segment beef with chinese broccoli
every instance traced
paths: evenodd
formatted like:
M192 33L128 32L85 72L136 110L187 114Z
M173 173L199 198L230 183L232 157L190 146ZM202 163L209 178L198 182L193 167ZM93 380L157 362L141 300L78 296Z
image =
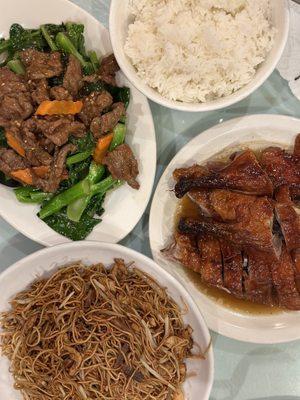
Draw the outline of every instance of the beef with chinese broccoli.
M46 24L37 29L25 29L17 23L11 26L9 38L0 41L0 53L6 58L0 68L0 183L9 186L18 186L15 191L18 200L25 203L41 204L41 208L38 216L52 228L61 234L75 240L84 239L101 220L104 200L107 192L125 182L135 189L139 188L137 177L139 172L137 160L129 146L125 144L126 128L126 112L130 99L130 90L125 87L118 87L116 77L119 67L113 54L102 57L101 61L95 51L86 51L84 40L84 25L68 22L58 25Z

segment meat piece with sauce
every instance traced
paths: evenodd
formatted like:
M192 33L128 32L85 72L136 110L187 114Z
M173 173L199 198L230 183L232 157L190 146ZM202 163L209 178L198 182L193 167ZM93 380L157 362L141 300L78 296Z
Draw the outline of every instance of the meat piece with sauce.
M260 251L270 252L276 255L280 254L280 239L272 233L274 216L273 211L273 206L267 198L263 197L254 198L250 197L247 203L242 195L242 202L231 208L232 205L225 202L226 208L222 210L222 203L219 203L219 217L225 222L218 222L211 219L203 220L204 221L190 218L182 219L179 224L179 231L183 233L211 235L217 238L225 240L243 250L252 247Z
M98 138L103 135L112 131L120 120L123 115L124 117L126 110L125 112L125 107L123 103L119 102L112 105L112 111L106 113L99 117L94 118L91 124L91 133L92 131L94 138Z
M273 191L273 186L271 181L265 171L261 168L255 155L251 150L246 150L236 156L234 160L229 165L217 172L209 172L208 174L194 178L181 178L177 183L175 187L175 193L178 198L180 198L192 189L227 189L254 195L272 195Z
M42 78L44 79L36 80L30 80L28 83L29 88L31 95L32 100L34 104L38 105L44 101L45 101L50 99L48 83L46 78Z
M262 166L272 181L275 189L281 187L279 186L285 185L293 189L300 189L300 158L295 155L288 152L280 148L274 147L269 147L262 152L261 161L260 161Z
M86 129L84 125L79 121L75 121L73 116L57 116L46 116L41 118L35 116L25 122L23 126L33 132L37 134L41 134L50 140L57 146L61 146L67 143L68 139L72 135L79 137L83 137L86 133Z
M109 171L115 180L116 179L126 181L131 187L135 189L139 189L140 185L136 179L139 173L138 164L136 159L130 147L126 144L122 144L112 151L107 154L103 161L103 164L106 165Z
M115 58L114 54L112 54L102 59L100 67L98 73L100 75L100 79L106 83L111 85L116 86L116 82L115 78L116 72L118 72L120 68Z
M59 149L57 148L54 155L52 163L50 167L50 171L49 176L45 179L37 177L34 177L34 185L39 188L45 192L54 193L58 190L60 183L65 177L65 162L68 155L76 150L76 146L71 144L67 144Z
M5 175L10 176L11 172L22 169L27 168L29 165L27 161L22 157L17 154L11 149L0 148L0 171L2 171Z
M63 71L63 67L61 61L61 56L59 52L53 52L47 53L38 51L34 49L28 49L20 52L20 58L26 69L26 74L29 80L38 80L46 78L50 78L55 76L59 76Z
M28 86L24 79L21 75L18 75L8 69L5 67L0 69L0 116L4 121L23 120L29 117L33 111L32 101Z
M69 55L69 60L63 81L63 86L71 95L74 99L78 94L79 90L82 88L83 84L82 78L83 78L82 72L81 65L77 58L76 59L73 55Z
M106 90L101 92L93 92L88 96L83 99L83 106L82 110L79 115L79 117L86 126L89 127L94 118L100 116L105 110L110 108L113 103L113 99L111 95Z

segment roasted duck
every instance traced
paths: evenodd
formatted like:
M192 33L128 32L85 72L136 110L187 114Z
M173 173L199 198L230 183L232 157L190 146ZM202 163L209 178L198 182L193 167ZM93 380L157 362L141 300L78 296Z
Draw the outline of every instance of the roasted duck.
M249 149L233 154L227 162L210 162L205 166L196 165L175 170L173 175L176 182L174 192L179 199L187 195L198 208L198 218L182 217L177 224L173 242L163 251L165 255L180 263L184 266L200 274L200 280L208 285L222 289L238 298L262 304L300 311L300 137L300 133L296 139L294 151L290 152L276 147L270 147L263 150L259 156Z

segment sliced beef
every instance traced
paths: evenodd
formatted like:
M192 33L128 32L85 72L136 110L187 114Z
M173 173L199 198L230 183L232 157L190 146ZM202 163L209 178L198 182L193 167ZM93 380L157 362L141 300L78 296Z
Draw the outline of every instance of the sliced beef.
M65 174L65 162L68 154L74 152L77 147L72 144L67 144L60 149L56 149L51 166L49 176L45 179L40 178L36 176L34 178L34 185L41 189L45 192L54 193L58 190L60 183L64 178Z
M222 256L219 241L212 237L206 236L198 240L198 246L200 254L201 260L201 267L200 272L202 281L209 285L222 288L223 286L223 275Z
M223 223L210 220L203 221L190 218L181 218L178 228L181 233L196 234L205 235L210 234L217 238L227 241L232 245L241 249L245 249L253 247L258 250L272 253L278 255L280 252L280 241L277 236L273 235L272 229L274 216L273 213L273 207L267 198L257 198L253 206L243 206L238 209L235 222Z
M295 141L294 151L294 155L298 157L300 157L300 134L298 134Z
M199 178L203 176L206 176L209 172L207 168L199 165L195 164L190 167L186 167L175 169L173 173L173 176L176 181L177 182L181 180L182 179L190 179Z
M91 124L91 130L95 138L98 138L103 135L112 131L120 120L122 116L124 116L126 112L124 104L121 102L117 103L115 103L112 107L112 111L106 113L100 117L98 117L94 118Z
M2 171L5 175L10 176L11 172L18 170L27 168L28 166L27 160L17 154L11 149L0 148L0 171Z
M199 251L197 244L197 240L195 236L191 235L180 234L179 232L176 232L174 236L174 242L162 251L166 257L171 259L180 263L184 266L194 271L194 272L201 273L201 267L202 263Z
M136 179L139 173L138 164L136 159L130 147L126 144L122 144L112 151L107 154L102 163L107 166L109 171L115 180L116 179L126 181L131 187L138 190L140 186Z
M220 240L220 246L222 255L223 265L224 288L232 294L239 298L243 298L243 262L242 255L241 251L237 248L232 246L227 242Z
M50 89L50 95L51 99L62 101L60 100L73 100L73 98L66 88L65 90L64 86L55 86Z
M26 68L26 73L29 80L37 80L45 78L50 78L55 76L59 76L63 71L63 67L61 61L61 56L59 52L52 52L48 53L40 52L34 49L28 49L20 52L20 57L22 61Z
M25 127L22 128L22 133L18 135L18 139L21 143L21 144L25 151L26 158L32 166L36 166L45 165L47 166L51 164L52 160L52 156L45 150L41 147L39 142L35 134Z
M300 310L300 296L296 286L294 268L292 259L285 246L284 245L281 255L280 260L272 263L272 275L274 284L278 297L280 306L293 310Z
M255 250L247 250L247 272L244 273L244 280L245 298L253 302L256 302L261 304L272 305L276 303L274 298L273 291L272 268L273 263L279 262L267 253L259 252Z
M33 107L31 101L31 96L27 85L23 77L12 72L8 68L4 67L5 68L0 68L0 118L7 121L16 120L23 120L29 117L33 111Z
M83 86L81 65L77 58L76 58L72 55L70 55L68 65L64 76L63 83L63 87L74 97L76 97L79 91L82 87Z
M115 58L114 54L111 54L103 59L101 62L100 68L98 72L99 75L101 80L111 85L116 86L116 82L115 78L116 72L118 72L120 68Z
M110 108L113 103L113 99L111 95L106 90L101 92L93 92L88 96L84 98L82 111L80 112L79 117L86 126L89 127L91 123L94 118L100 116L105 110Z
M45 101L50 99L49 94L49 89L47 80L44 78L45 79L35 80L30 80L28 83L29 89L31 93L31 97L34 104L38 105L44 101Z
M175 193L178 198L181 198L186 193L193 189L228 189L248 194L263 195L272 195L273 189L272 183L266 173L262 169L258 162L254 153L250 150L246 150L240 154L225 168L217 172L212 172L204 176L193 178L183 178L178 181L175 187Z
M291 154L280 148L274 147L269 147L262 152L261 160L261 164L268 175L272 181L275 188L277 188L283 185L286 185L292 188L295 187L295 188L300 187L300 158L292 154Z
M79 137L83 137L86 133L85 127L81 122L75 121L73 116L48 116L41 118L35 116L29 120L24 123L24 126L29 128L33 132L37 134L41 134L51 140L55 145L60 146L64 145L68 140L70 135L78 136Z
M52 154L54 151L56 146L55 145L51 140L43 136L38 139L39 144L44 150L50 154Z

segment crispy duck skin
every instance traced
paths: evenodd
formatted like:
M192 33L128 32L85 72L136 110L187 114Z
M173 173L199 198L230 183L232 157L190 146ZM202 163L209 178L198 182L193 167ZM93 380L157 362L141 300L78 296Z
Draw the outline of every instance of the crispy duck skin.
M188 193L189 198L197 204L204 216L212 218L217 221L224 222L237 221L237 219L249 218L250 213L256 214L259 205L262 201L258 197L229 191L229 190L216 189L214 190L193 190Z
M233 245L241 249L245 249L253 247L257 250L261 251L270 252L277 255L280 253L280 244L277 238L272 231L274 217L273 210L273 206L267 198L263 197L251 197L247 198L243 195L238 203L239 194L233 195L235 199L228 203L228 197L226 193L219 193L223 196L218 196L217 208L220 214L217 214L225 221L231 222L218 222L211 219L200 220L189 218L181 219L178 228L179 232L184 233L203 235L210 234L217 238L229 241Z
M285 241L288 250L291 251L300 248L300 210L293 206L287 203L277 203L275 207L276 217L280 225Z
M273 293L272 267L273 263L279 262L267 253L260 252L253 250L248 250L246 260L247 258L247 263L246 270L244 273L244 280L245 298L250 301L268 305L273 305L277 303L275 300L275 296Z
M186 167L175 169L173 173L173 177L177 182L181 179L186 178L196 178L201 177L208 174L209 172L207 168L203 166L197 165L199 164L195 164L190 167Z
M300 187L300 158L294 154L289 153L281 148L275 147L269 147L262 152L260 163L270 178L273 183L274 188L278 188L283 185L286 185L297 191Z
M228 242L220 240L220 245L222 256L223 265L224 287L227 290L232 294L239 298L244 298L243 289L243 259L241 251L235 247L231 246Z
M175 186L175 193L178 198L182 198L186 193L193 189L227 189L240 192L257 195L272 195L273 191L273 186L271 181L267 175L260 166L254 153L250 150L246 150L236 156L234 160L230 164L220 171L208 173L207 175L192 177L181 177Z
M300 292L300 249L298 249L292 252L292 258L294 270L296 287L297 287L299 294Z
M281 186L275 195L277 202L275 205L275 210L276 218L279 224L288 250L292 251L300 248L300 209L296 207L295 203L291 200L290 190L288 186Z
M285 246L283 247L280 259L272 264L272 275L273 281L278 297L279 301L279 305L285 308L293 310L300 310L300 296L296 284L295 279L295 275L293 261L290 254L287 250Z
M198 248L200 253L201 259L201 277L202 281L212 286L222 288L223 286L223 275L222 256L219 241L209 236L204 238L200 238L198 241Z
M294 151L294 155L298 157L300 157L300 134L298 134L295 141Z
M201 273L201 258L198 249L196 237L192 235L184 234L180 234L179 232L175 232L174 241L162 251L166 257L178 262L179 262L184 266L194 271L194 272Z

